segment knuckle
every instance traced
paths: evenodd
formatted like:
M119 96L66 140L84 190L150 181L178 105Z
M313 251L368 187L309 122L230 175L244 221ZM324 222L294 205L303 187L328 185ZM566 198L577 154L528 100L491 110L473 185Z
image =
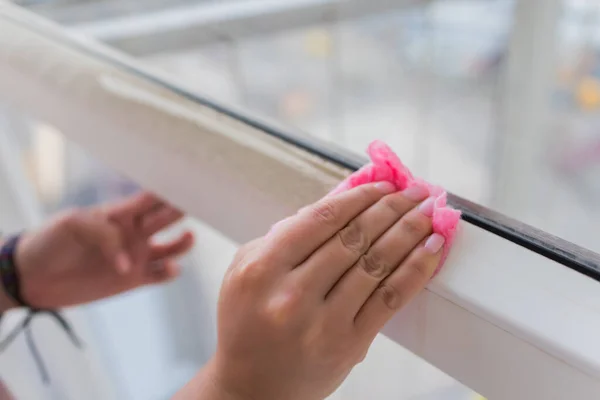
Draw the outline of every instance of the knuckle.
M292 329L294 325L293 321L300 320L300 315L302 312L304 295L302 290L297 288L289 288L271 296L263 310L263 317L270 325L284 328L285 327Z
M427 226L426 222L414 217L401 218L400 222L402 231L411 236L424 235L427 233Z
M361 228L359 222L353 221L347 226L338 233L339 238L343 246L347 249L354 253L362 254L368 250L370 244L367 236L362 228Z
M263 239L264 238L260 237L255 239L254 239L246 243L239 248L235 256L237 258L241 258L256 248L262 243Z
M365 254L359 259L358 263L358 267L368 275L374 278L379 279L387 275L389 269L387 264L383 257L376 251L372 251Z
M404 204L404 200L401 196L391 195L385 197L381 200L383 205L394 212L395 214L402 215L406 213L406 208Z
M330 225L334 225L338 219L335 204L330 200L325 200L318 203L311 209L311 213L313 217L318 221L325 224Z
M410 269L411 273L426 281L430 279L433 273L432 263L427 260L423 258L419 257L409 261L407 267Z
M358 192L359 190L359 195L364 199L366 200L371 199L379 193L380 192L376 191L372 185L362 185L357 187Z
M258 258L244 257L238 264L233 266L231 275L230 276L230 280L235 282L243 287L254 287L257 282L261 281L263 274L262 260Z
M393 286L389 284L383 284L378 287L376 292L379 297L384 305L392 311L396 311L400 309L403 303L403 299L398 289Z

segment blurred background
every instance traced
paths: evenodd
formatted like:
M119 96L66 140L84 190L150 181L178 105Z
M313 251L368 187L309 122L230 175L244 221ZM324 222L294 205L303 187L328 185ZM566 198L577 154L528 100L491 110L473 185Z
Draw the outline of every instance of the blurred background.
M331 1L289 0L24 0L15 2L79 35L92 37L126 53L199 94L273 120L289 129L323 139L362 153L370 141L379 138L389 143L415 174L446 187L451 192L490 207L594 251L600 251L595 221L600 217L600 25L600 3L592 0L435 0L355 1L357 12L310 19L311 10ZM185 261L184 279L162 288L152 288L85 307L84 313L92 326L91 339L99 354L99 362L111 366L109 379L114 399L166 399L208 359L215 344L214 309L219 281L237 245L196 220L186 221L199 235L198 246ZM93 205L137 191L136 185L103 166L48 125L20 111L2 109L0 133L23 169L41 217L67 207ZM476 394L381 336L367 358L335 396L340 399L476 399ZM43 392L49 399L73 398L56 386Z

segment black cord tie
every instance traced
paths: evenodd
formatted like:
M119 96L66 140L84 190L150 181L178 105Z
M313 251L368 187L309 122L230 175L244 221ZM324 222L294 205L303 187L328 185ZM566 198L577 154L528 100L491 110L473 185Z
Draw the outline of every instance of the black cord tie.
M28 313L18 326L10 332L4 340L0 341L0 352L4 351L15 339L23 331L27 345L39 371L43 382L47 384L50 382L49 374L47 369L32 335L31 323L34 317L41 314L49 314L65 332L75 346L81 350L82 344L69 323L57 310L43 309L30 306L21 296L20 287L19 275L15 259L16 248L19 242L20 236L15 236L8 239L0 249L0 281L7 295L21 306L29 309ZM0 319L4 316L0 313Z

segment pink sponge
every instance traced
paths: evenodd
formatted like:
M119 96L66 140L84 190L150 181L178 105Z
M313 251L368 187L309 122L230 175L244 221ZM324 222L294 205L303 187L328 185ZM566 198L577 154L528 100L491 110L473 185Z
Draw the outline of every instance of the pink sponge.
M363 184L381 181L388 181L394 184L397 190L401 191L413 186L421 186L428 189L430 196L436 197L432 223L434 232L442 235L445 239L445 243L441 262L437 269L436 273L440 270L452 245L457 228L461 213L447 206L447 194L442 188L428 183L419 178L415 178L406 166L405 167L396 154L384 143L380 141L373 141L367 149L372 162L366 165L351 175L333 190L330 194L336 194Z

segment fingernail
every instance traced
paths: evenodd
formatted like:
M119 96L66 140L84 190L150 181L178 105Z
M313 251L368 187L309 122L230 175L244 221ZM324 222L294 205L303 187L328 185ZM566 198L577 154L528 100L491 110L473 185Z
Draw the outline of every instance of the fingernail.
M379 182L374 185L377 189L386 194L388 194L396 191L396 190L395 186L391 183L386 181L381 181L383 182Z
M116 258L116 262L117 270L122 273L126 273L130 270L131 266L131 263L128 256L123 252L122 252L118 254Z
M403 196L408 199L415 202L424 201L422 200L426 199L429 194L429 192L425 187L421 186L413 186L404 190L402 193Z
M431 253L434 254L438 253L442 248L445 242L445 238L441 235L436 233L433 233L427 240L424 247Z
M418 210L423 214L428 217L432 217L433 215L435 200L433 197L429 197L428 199L423 202L418 206Z

